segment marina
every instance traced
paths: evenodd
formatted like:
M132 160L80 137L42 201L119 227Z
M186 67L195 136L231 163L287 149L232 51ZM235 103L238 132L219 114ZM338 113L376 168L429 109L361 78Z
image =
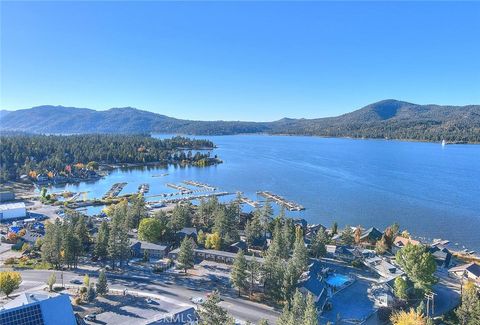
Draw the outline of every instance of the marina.
M284 207L288 210L291 211L301 211L306 209L301 205L294 202L288 200L280 196L267 191L260 191L256 194L271 200L279 205Z
M123 189L127 184L126 182L120 182L122 183L117 183L113 184L111 188L107 191L103 197L103 199L116 197Z
M221 191L223 192L218 192L205 194L193 195L189 195L178 198L167 199L163 200L155 201L149 201L149 204L151 208L155 208L161 206L162 206L168 203L176 203L180 202L187 201L202 199L217 196L215 197L231 195L234 193L229 192L225 192Z
M190 194L194 192L192 190L188 188L183 186L170 183L167 183L166 186L180 191L183 194Z
M186 180L182 183L189 185L197 187L202 188L209 191L213 191L217 190L217 188L204 183L199 182L190 180Z
M240 199L240 203L246 204L252 207L252 208L256 208L260 207L260 203L257 201L252 200L244 196L241 196Z
M148 193L150 189L150 187L148 183L143 183L145 184L142 184L138 187L139 193L144 194L144 193Z

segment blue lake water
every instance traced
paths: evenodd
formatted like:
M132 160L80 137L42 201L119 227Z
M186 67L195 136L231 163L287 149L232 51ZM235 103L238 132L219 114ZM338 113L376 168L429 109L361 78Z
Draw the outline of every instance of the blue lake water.
M205 168L188 167L148 168L116 170L106 177L94 183L86 183L66 186L71 191L89 191L88 197L100 197L116 182L129 182L122 193L135 192L141 183L150 183L150 194L168 193L176 191L165 186L166 182L178 183L184 180L194 180L207 183L226 191L241 191L253 199L262 199L255 194L260 190L267 190L306 206L306 211L287 213L292 216L300 216L312 223L321 223L329 226L336 220L340 226L351 225L376 226L381 229L394 222L399 222L402 228L408 229L412 234L429 239L438 238L448 239L453 243L459 243L460 248L464 245L471 249L480 250L480 145L448 145L444 147L436 143L426 143L374 140L335 139L329 138L250 135L231 136L198 137L211 139L219 147L214 151L225 163ZM163 173L170 175L159 177L151 177Z

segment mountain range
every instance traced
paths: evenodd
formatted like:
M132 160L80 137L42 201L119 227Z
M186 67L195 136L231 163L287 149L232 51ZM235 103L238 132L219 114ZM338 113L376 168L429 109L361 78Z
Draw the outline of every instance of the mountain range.
M375 138L402 139L428 141L443 141L480 143L480 105L457 106L421 105L390 99L374 103L349 113L335 117L311 119L294 119L286 118L271 122L213 121L199 121L178 119L130 107L116 108L100 111L90 109L47 105L12 111L0 110L0 131L18 131L32 133L162 133L205 135L220 135L254 133L260 133L294 135L309 135L333 137Z

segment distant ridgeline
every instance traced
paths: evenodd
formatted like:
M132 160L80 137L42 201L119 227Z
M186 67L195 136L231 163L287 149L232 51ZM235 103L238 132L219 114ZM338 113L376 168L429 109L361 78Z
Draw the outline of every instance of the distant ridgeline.
M133 108L114 108L104 111L98 111L89 109L57 106L41 106L28 109L12 111L0 110L0 131L20 131L51 134L60 133L74 134L89 133L163 133L209 135L218 135L252 133L259 133L364 138L395 139L408 140L480 143L480 105L456 106L420 105L394 100L384 100L364 107L350 113L335 117L312 119L283 119L271 122L205 121L181 120L158 114Z
M0 156L1 168L0 177L1 181L16 179L21 175L25 175L34 180L38 175L43 174L53 177L57 175L67 176L73 173L78 169L87 170L97 170L100 164L109 164L132 163L138 164L157 163L178 163L202 166L211 165L220 161L215 158L211 158L209 153L192 152L191 150L213 149L215 145L210 141L176 137L161 140L145 135L111 135L101 134L79 135L47 135L5 134L0 135Z

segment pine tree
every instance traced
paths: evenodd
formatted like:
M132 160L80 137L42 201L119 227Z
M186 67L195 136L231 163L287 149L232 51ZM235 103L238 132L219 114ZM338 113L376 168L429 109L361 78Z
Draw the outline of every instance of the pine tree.
M91 302L95 299L96 295L96 292L94 287L92 286L94 285L89 285L87 288L87 293L86 291L85 299L87 302Z
M474 282L470 282L464 287L461 299L461 303L459 307L455 310L455 314L459 321L459 325L476 325L480 324L480 298L476 290Z
M436 278L434 274L436 270L436 264L433 257L424 246L408 244L397 252L395 260L403 269L416 288L424 290L430 290L433 284L436 283Z
M56 282L56 277L55 273L52 273L47 280L46 284L48 285L49 289L49 291L52 291L54 286Z
M232 318L228 314L226 310L217 304L220 302L220 298L218 292L214 291L208 298L201 306L199 311L200 319L200 324L208 325L219 324L228 324L232 322Z
M108 253L109 233L109 228L108 223L105 221L100 224L98 233L95 244L95 248L94 252L97 257L104 260L108 257Z
M101 270L99 274L98 282L96 284L96 289L98 294L100 295L104 295L108 293L108 287L107 278L104 270Z
M248 267L249 287L249 291L250 295L251 295L255 287L255 282L259 280L261 267L260 263L258 262L256 258L254 258L248 263Z
M293 251L292 258L296 266L298 271L300 274L304 271L305 271L308 265L308 252L304 242L303 233L302 229L299 226L296 230L296 238Z
M310 251L312 256L316 258L324 257L326 254L326 244L328 244L329 239L324 229L320 228L313 239L311 245L311 249Z
M341 238L342 242L346 245L351 245L355 242L354 235L354 234L351 227L347 225L344 229L341 234Z
M62 232L62 224L58 218L53 224L47 224L46 229L45 235L43 239L42 249L42 259L47 262L53 264L56 269L59 269L63 263L62 254L62 243L63 239Z
M283 281L282 290L283 288L283 297L285 301L287 301L291 298L294 291L297 286L300 275L301 275L294 259L290 259L288 263L284 274Z
M179 269L183 269L186 274L187 270L194 267L194 244L191 238L187 237L185 237L181 243L180 248L180 249L177 260L177 266Z
M306 298L306 302L303 320L302 325L318 325L318 315L317 310L313 296L309 293Z
M120 266L128 255L129 249L128 229L125 227L126 213L125 203L120 203L115 206L112 219L110 223L109 237L108 246L108 255L112 263L112 269L114 269L117 262L120 262Z
M238 295L241 296L241 291L246 289L248 286L247 261L244 255L243 250L239 250L236 256L232 267L231 278L231 282L238 290Z

